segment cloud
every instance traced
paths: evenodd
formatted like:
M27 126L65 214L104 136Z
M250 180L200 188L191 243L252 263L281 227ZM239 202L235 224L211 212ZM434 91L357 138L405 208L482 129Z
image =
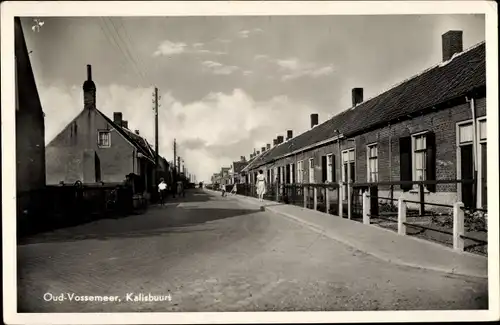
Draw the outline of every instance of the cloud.
M168 40L163 40L159 45L157 49L153 54L153 56L160 56L164 55L166 56L170 55L183 53L186 51L187 45L187 44L180 42L176 43Z
M208 70L217 75L229 75L240 70L240 68L236 66L234 66L224 65L218 62L212 61L205 61L203 62L202 63L203 67Z
M153 56L157 57L160 56L168 56L186 53L197 54L204 54L223 55L227 54L226 52L218 51L211 50L203 48L205 44L200 42L189 44L184 43L180 42L174 42L167 40L163 40L165 41L160 42L156 50L154 51Z
M197 175L197 180L208 180L213 173L219 171L221 166L228 166L233 161L237 161L242 154L247 157L254 148L259 149L276 137L277 133L284 134L285 130L293 128L295 135L307 128L308 114L317 111L300 103L291 101L285 96L274 97L266 101L256 101L243 90L236 89L229 93L211 93L197 101L186 103L181 102L168 92L161 94L161 106L159 112L160 127L159 134L160 154L170 161L173 156L173 143L174 137L178 144L178 154L185 160L188 170ZM130 129L137 129L152 145L154 141L154 113L151 107L151 88L133 88L117 84L105 86L97 84L97 107L111 119L114 112L122 112L124 119L128 121ZM46 143L54 138L83 108L83 97L80 87L72 91L70 86L40 86L39 90L45 114ZM302 112L299 114L290 114L290 112Z
M262 60L269 59L269 56L264 54L259 54L255 55L254 59L257 60Z
M288 58L290 59L274 60L279 67L285 74L281 77L282 81L297 79L303 77L309 77L316 78L329 75L333 73L334 69L332 65L323 66L319 66L318 64L307 62L302 62L295 58Z
M263 32L263 30L259 28L254 28L256 29L246 30L242 30L238 32L237 36L240 38L247 38L251 36L249 35L261 33Z

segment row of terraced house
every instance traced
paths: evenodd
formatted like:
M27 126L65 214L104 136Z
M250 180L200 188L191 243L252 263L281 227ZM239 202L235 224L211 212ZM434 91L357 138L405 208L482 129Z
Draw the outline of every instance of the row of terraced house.
M349 192L348 184L397 184L390 187L379 186L378 196L392 195L415 201L421 194L416 182L426 181L423 193L426 202L451 204L461 200L466 206L479 208L487 206L487 148L485 41L463 51L462 31L450 31L442 35L442 62L406 80L377 96L364 101L362 88L352 89L352 107L319 124L319 114L311 114L311 129L293 138L293 132L288 130L286 139L280 136L273 140L273 147L269 144L252 153L237 182L254 184L258 171L262 170L268 182L281 184L314 183L326 183L339 184L340 192L333 188L329 191L332 196L342 195L345 201Z

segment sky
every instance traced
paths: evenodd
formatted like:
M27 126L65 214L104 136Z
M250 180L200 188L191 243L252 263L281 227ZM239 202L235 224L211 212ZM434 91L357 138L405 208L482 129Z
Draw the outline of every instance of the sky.
M267 144L290 129L297 135L310 128L310 114L318 113L320 123L351 106L351 88L363 87L365 100L383 92L398 83L442 61L441 35L450 30L462 30L465 49L485 40L485 15L422 15L330 16L162 17L43 17L43 26L33 31L34 17L22 19L25 36L45 116L46 143L51 141L83 108L82 86L86 76L86 65L91 63L93 79L97 87L97 108L111 118L114 112L121 112L132 130L136 129L154 145L154 125L153 96L154 86L158 87L160 96L159 119L159 134L160 154L170 161L173 157L173 141L177 141L178 151L190 173L195 174L198 181L209 181L212 174L227 166Z

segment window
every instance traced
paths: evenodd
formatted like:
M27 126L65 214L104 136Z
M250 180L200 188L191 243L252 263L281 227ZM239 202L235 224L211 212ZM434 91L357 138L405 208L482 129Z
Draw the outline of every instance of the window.
M303 176L304 170L303 161L298 161L297 164L297 182L299 183L303 183Z
M284 177L285 171L284 166L280 166L282 167L279 167L279 175L280 175L279 179L279 183L282 184L284 183Z
M110 147L110 132L108 131L99 131L98 134L98 146L101 147Z
M478 205L482 208L487 208L487 144L486 119L478 120L479 145L478 162L478 178L480 183L478 185Z
M355 180L355 156L354 147L353 149L349 149L342 152L342 182L346 183L350 181L350 182L354 182ZM347 184L343 185L344 200L347 200L348 191Z
M422 181L426 180L426 163L427 157L426 148L426 134L422 134L413 136L413 159L415 167L413 171L413 181Z
M367 146L367 160L368 158L367 166L368 168L367 172L367 176L368 182L378 182L378 149L377 144L374 144Z
M314 172L314 158L310 158L309 161L309 183L315 183Z
M333 176L334 168L333 166L334 162L333 158L333 154L329 154L328 156L327 154L327 182L331 182L330 183L334 181Z

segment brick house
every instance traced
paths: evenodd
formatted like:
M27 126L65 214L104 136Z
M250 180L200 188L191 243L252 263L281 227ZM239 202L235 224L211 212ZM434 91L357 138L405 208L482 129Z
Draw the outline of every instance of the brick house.
M43 200L42 191L45 186L46 180L45 175L44 116L23 32L20 18L16 16L14 20L15 34L15 100L16 146L16 182L18 222L23 222L33 213L39 211Z
M114 112L112 121L96 107L96 87L92 79L91 66L87 65L87 79L83 85L84 108L46 147L46 172L48 184L73 183L79 180L84 183L119 183L124 181L126 175L133 174L138 176L139 182L135 184L134 191L139 193L148 192L153 186L155 167L155 152L147 140L140 135L138 130L132 131L128 128L128 123L120 112ZM169 164L161 157L159 166L169 171Z
M230 179L230 183L233 184L238 183L242 183L244 182L244 178L242 175L242 171L243 169L247 164L246 158L244 156L240 156L240 161L237 161L232 163L229 171Z
M462 200L466 206L487 207L486 145L486 89L485 42L480 42L466 51L462 51L462 31L450 31L442 35L443 62L408 79L379 95L363 101L363 88L352 89L352 107L318 125L318 114L311 114L311 129L285 142L281 142L252 161L244 170L251 175L262 169L269 180L277 179L279 183L317 183L347 181L358 183L404 181L433 180L477 179L477 190L474 196L473 184L448 184L426 185L424 193L426 203L451 203ZM396 198L402 195L408 200L418 200L418 190L413 186L397 185L395 194ZM388 189L381 189L378 196L386 196Z

